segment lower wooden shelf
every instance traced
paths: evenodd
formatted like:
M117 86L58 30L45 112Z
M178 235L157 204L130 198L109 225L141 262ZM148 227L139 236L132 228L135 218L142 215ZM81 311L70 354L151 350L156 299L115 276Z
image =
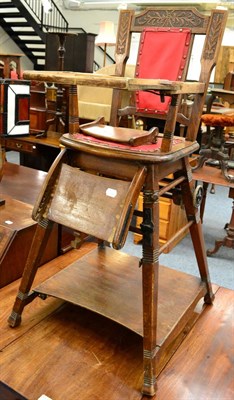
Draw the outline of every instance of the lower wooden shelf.
M108 248L103 249L97 248L35 288L34 291L40 294L56 297L91 310L112 320L143 336L142 299L142 283L141 270L138 265L139 259L128 254ZM198 301L204 296L205 290L204 285L199 278L166 267L160 266L159 275L159 296L157 342L157 373L159 373L189 331L204 308L203 301Z

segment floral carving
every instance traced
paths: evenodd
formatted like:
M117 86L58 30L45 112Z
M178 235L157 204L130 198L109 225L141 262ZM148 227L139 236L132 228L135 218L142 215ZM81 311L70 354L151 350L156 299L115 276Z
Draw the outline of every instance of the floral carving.
M207 37L207 42L206 51L204 55L204 58L207 59L212 59L214 58L214 54L217 46L217 42L219 37L221 26L222 24L223 14L219 13L221 14L215 14L213 19L209 34Z
M204 27L204 18L200 17L191 11L185 10L187 11L181 10L150 10L135 19L135 26L141 26L148 25L146 26L171 27L186 27L191 28L195 26L198 27Z
M117 52L119 54L124 54L126 51L126 45L127 41L126 40L129 28L129 22L130 18L129 13L123 13L121 14L120 15L120 19L119 23L120 29L119 28L117 43L118 43Z

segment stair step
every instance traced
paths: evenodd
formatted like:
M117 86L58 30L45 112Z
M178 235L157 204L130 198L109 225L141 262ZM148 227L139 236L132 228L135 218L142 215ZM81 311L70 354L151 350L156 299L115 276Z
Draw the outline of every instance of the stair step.
M26 38L32 37L36 37L34 38L38 37L38 41L39 39L41 42L41 38L33 31L15 31L15 32L20 39L24 41L28 39Z
M14 0L0 0L0 25L11 38L18 45L21 50L33 63L35 69L42 70L45 68L46 46L45 42L46 40L46 33L42 30L37 18L34 18L34 15L23 3L31 3L26 1ZM40 12L41 8L39 4L39 7L35 7L35 11ZM34 0L32 3L40 3L39 0ZM46 15L43 23L47 21ZM55 29L59 30L61 29L57 28ZM32 7L34 10L34 5Z
M13 9L12 7L12 9L10 8L9 7L5 8L0 6L0 16L5 14L10 15L11 15L11 13ZM19 12L18 13L19 17L20 15L20 11L16 8L14 8L14 14L15 13Z
M37 50L43 50L41 51L45 50L46 45L43 43L38 43L38 44L34 42L35 43L31 43L31 44L27 42L27 43L24 44L28 47L28 49L32 50L30 51Z
M21 22L22 23L27 22L26 18L17 16L13 17L11 16L7 16L9 17L3 17L4 21L8 23L9 24Z
M35 40L31 39L27 39L27 41L25 37L24 41L26 45L44 45L45 47L45 43L39 38L41 40L36 40L36 37Z
M44 60L45 58L45 54L44 56L42 55L36 55L34 56L38 59L36 60Z
M8 14L6 18L3 19L12 18L23 18L25 17L21 17L20 14L19 10L16 12L8 12ZM0 4L0 10L1 8L1 2Z
M17 27L30 27L32 30L32 28L28 23L27 21L6 21L6 22L10 23L12 28ZM5 20L5 18L3 19Z
M13 3L9 2L1 2L0 4L0 8L16 8L16 7Z
M39 49L34 50L30 49L33 54L36 58L45 58L45 50L44 52L42 51L37 50Z

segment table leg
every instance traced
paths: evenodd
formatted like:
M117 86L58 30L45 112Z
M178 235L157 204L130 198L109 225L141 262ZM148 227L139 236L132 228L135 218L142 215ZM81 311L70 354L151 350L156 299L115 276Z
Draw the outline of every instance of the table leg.
M159 257L159 199L158 190L153 191L152 187L148 190L146 189L143 194L144 203L143 208L143 220L141 227L143 234L143 251L142 268L143 302L143 358L144 378L142 390L142 394L153 396L156 391L156 359L155 361L157 350L156 346L157 330L157 325L158 289Z
M198 209L194 206L193 202L192 183L192 178L191 167L187 158L184 161L185 174L187 175L187 179L181 184L182 194L184 204L188 220L193 221L193 223L190 227L190 232L196 257L201 279L206 285L207 292L204 297L205 304L212 304L214 297L211 284L208 266L206 254L205 243L203 234L202 230L201 221Z
M31 247L24 270L19 289L11 314L8 319L8 322L11 327L15 327L21 324L21 315L23 311L25 306L33 300L38 294L30 293L30 290L38 268L41 258L44 253L44 249L46 245L54 223L46 219L41 221L38 223L34 236Z

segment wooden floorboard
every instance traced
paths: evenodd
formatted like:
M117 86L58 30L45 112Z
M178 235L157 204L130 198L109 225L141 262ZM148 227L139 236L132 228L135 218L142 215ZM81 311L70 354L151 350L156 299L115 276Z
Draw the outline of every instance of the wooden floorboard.
M47 299L46 304L37 297L29 306L25 307L23 315L23 322L20 327L11 330L6 322L10 314L18 289L20 280L17 280L1 289L0 290L0 350L20 336L24 335L31 327L37 324L41 320L58 308L63 302L60 300L52 298ZM83 244L79 250L72 250L40 267L36 275L34 283L38 284L42 282L64 268L71 263L75 261L82 256L93 249L97 245L88 242Z
M234 398L234 295L234 291L220 287L213 306L206 309L194 327L166 367L158 380L158 399L202 400L230 400Z
M1 331L0 340L0 379L30 400L37 400L43 393L54 400L142 400L147 398L141 396L140 391L142 380L142 337L110 320L74 305L60 302L52 298L48 304L37 298L24 310L22 326L14 329L8 327L6 323L19 282L14 282L1 290L0 295L1 306L0 327ZM233 290L218 288L214 305L206 308L194 327L159 376L157 400L232 400L234 394L233 381L234 376L233 369ZM41 267L36 279L38 283L76 259L78 250L74 250L45 266ZM89 249L83 248L83 253Z

